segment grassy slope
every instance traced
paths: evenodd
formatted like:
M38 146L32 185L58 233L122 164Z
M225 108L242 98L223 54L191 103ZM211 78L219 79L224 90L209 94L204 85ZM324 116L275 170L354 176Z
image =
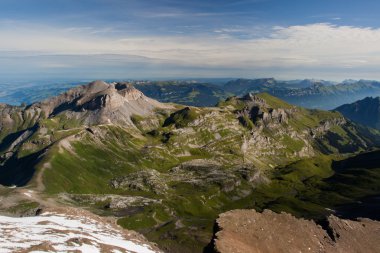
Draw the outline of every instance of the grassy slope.
M175 157L165 150L157 149L149 149L149 156L143 156L146 152L144 143L156 141L143 136L135 137L130 135L123 129L116 127L108 127L107 135L102 141L101 145L93 143L90 135L86 136L83 141L73 143L74 155L68 151L51 150L51 157L49 161L53 169L46 170L44 174L44 182L47 193L54 194L62 192L77 193L137 195L158 199L163 199L163 203L146 207L140 212L119 220L119 224L130 229L135 229L146 234L149 239L159 242L161 246L169 248L187 248L191 251L196 250L208 243L214 219L221 210L243 207L230 200L234 196L238 196L237 192L227 194L221 193L220 188L214 185L194 190L194 186L184 183L171 183L171 187L166 195L155 194L151 192L120 190L116 190L109 186L109 182L112 178L145 169L154 169L161 172L167 172L171 168L187 160L210 157L206 152L191 150L193 154L185 157ZM184 225L183 229L175 230L175 222L179 218ZM193 240L197 236L202 244L194 244ZM173 241L173 236L181 239ZM214 198L206 199L214 195ZM188 228L195 226L193 230ZM152 230L154 226L158 227Z
M164 249L174 252L200 252L211 238L213 222L219 213L238 208L272 209L276 211L288 211L298 216L318 218L327 213L326 208L368 195L377 193L377 189L370 191L364 181L351 197L342 194L349 183L342 183L338 176L338 188L329 188L329 177L334 176L333 160L342 158L319 154L317 158L298 161L294 159L287 159L293 163L265 171L266 176L270 177L272 183L259 185L250 183L233 169L236 164L242 164L243 158L240 150L242 135L249 134L250 129L244 127L238 123L235 112L245 106L239 100L233 99L221 104L217 112L218 117L205 117L215 112L210 109L200 109L192 108L169 115L165 114L159 119L162 125L153 129L144 127L144 118L134 117L134 122L140 130L109 125L93 127L97 131L95 135L83 128L77 129L80 123L71 121L61 116L43 121L43 125L48 128L48 134L56 141L73 134L81 136L70 142L71 147L63 148L56 142L45 155L43 160L35 167L40 171L47 162L52 167L44 171L43 180L47 193L54 195L63 192L75 194L113 194L143 196L162 201L132 211L127 209L129 214L119 219L119 224L127 228L134 229L145 234L147 238L156 242ZM160 172L160 180L166 180L172 174L170 169L186 161L200 158L224 161L221 171L240 178L240 184L231 191L222 191L222 185L215 183L206 183L201 186L169 179L167 193L158 193L148 190L113 189L110 185L110 179L145 170L154 170ZM298 131L319 126L321 122L339 117L339 113L299 109L298 116L289 120L289 125ZM345 146L356 132L347 128L337 127L330 130L338 136L337 144ZM284 135L279 141L287 146L284 152L290 154L301 149L304 143ZM260 94L272 108L291 108L292 106L267 94ZM109 213L104 207L107 203L90 206L98 212ZM331 148L330 152L338 152L337 147L328 143L322 143L327 147ZM374 183L378 181L376 169L367 172L373 175ZM263 136L276 138L271 131L263 131ZM167 118L169 123L165 124L162 117ZM222 138L217 140L216 133ZM35 135L31 138L41 138ZM197 125L196 121L202 122Z
M326 207L332 208L337 203L353 201L332 190L325 189L324 179L334 174L332 167L332 156L321 156L314 159L298 161L270 172L271 183L254 188L247 182L243 180L241 185L232 192L223 192L219 186L213 184L203 187L194 188L192 184L173 182L169 184L169 191L164 195L146 191L117 190L110 187L109 182L112 178L145 169L154 169L166 174L172 168L187 160L212 157L207 151L197 148L189 149L185 145L179 148L175 144L188 141L177 135L172 136L166 144L166 148L154 148L157 144L161 145L161 136L141 135L131 135L127 129L111 126L103 126L107 134L100 142L93 139L90 133L86 134L82 142L73 142L75 156L68 151L54 152L50 161L54 169L46 170L44 177L47 192L53 194L61 192L77 193L114 194L143 196L162 200L162 204L152 204L120 219L119 224L127 228L136 230L145 234L147 238L158 243L163 248L171 251L184 252L199 252L208 242L210 238L214 221L218 214L225 211L238 208L251 208L262 209L269 208L276 211L286 211L298 216L310 218L318 218L328 213ZM323 113L314 111L305 116L305 125L313 126L318 123L315 119L315 113ZM291 151L299 148L299 143L288 136L284 141L289 145ZM175 128L176 121L180 120L179 128L190 123L177 116L170 127ZM336 199L335 203L326 201L324 195L326 191ZM209 133L196 137L207 142L213 138ZM175 156L179 149L190 151L187 156ZM231 144L221 145L224 140L220 140L218 148L231 146ZM166 132L167 128L158 129L159 133ZM103 205L99 207L93 207L105 212ZM331 117L331 115L318 115L318 117ZM232 157L240 157L240 154L231 154ZM220 152L227 153L226 149Z
M260 208L269 208L276 211L286 211L292 213L297 216L318 219L331 212L327 208L334 209L343 204L352 204L365 197L380 194L380 160L379 151L375 151L368 153L361 154L350 158L332 160L331 157L320 157L313 159L303 160L289 165L279 169L273 176L272 183L259 190L261 196L270 196L273 200L265 203L259 203Z

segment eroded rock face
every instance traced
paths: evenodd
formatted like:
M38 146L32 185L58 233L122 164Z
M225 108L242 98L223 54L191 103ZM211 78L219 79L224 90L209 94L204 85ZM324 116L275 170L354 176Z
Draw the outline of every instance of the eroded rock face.
M147 170L145 171L141 171L133 173L123 177L116 178L111 180L110 184L113 188L118 189L122 188L123 189L133 190L140 191L152 191L158 194L165 193L168 188L164 181L160 177L160 173L155 170Z
M334 216L328 217L328 223L326 230L312 221L302 219L298 219L289 214L284 213L278 214L266 209L263 213L259 213L254 210L234 210L221 214L216 222L220 231L215 234L215 248L217 252L240 253L258 252L262 253L279 252L343 252L347 253L354 252L378 252L380 248L380 222L367 219L358 219L358 221L344 220Z
M310 133L313 138L318 137L316 136L324 134L327 132L333 127L336 126L341 126L346 124L347 122L345 118L341 117L342 118L337 118L332 120L328 120L323 122L322 121L320 126L314 129L311 129L311 133Z
M260 184L268 184L270 181L263 172L253 167L249 167L239 166L227 169L225 168L219 163L215 161L204 159L195 159L190 161L184 162L175 167L171 168L168 173L161 173L155 170L143 170L129 174L125 176L115 178L110 181L110 187L117 189L127 189L133 191L142 191L153 192L157 194L164 194L171 190L170 184L186 183L196 187L206 188L212 185L218 186L223 192L230 192L238 188L242 183L244 181L255 187Z
M245 96L242 99L247 105L243 110L239 112L239 115L248 117L257 125L262 125L270 127L277 124L287 123L290 116L295 112L295 108L290 109L280 108L272 108L268 105L264 99L250 93Z

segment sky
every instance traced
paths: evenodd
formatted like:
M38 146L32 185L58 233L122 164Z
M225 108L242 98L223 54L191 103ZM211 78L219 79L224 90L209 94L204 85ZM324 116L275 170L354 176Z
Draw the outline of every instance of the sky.
M78 79L156 79L219 77L238 77L247 78L274 77L280 79L294 79L313 78L340 81L346 79L380 79L380 20L378 16L380 1L374 0L211 0L65 0L0 0L0 80Z

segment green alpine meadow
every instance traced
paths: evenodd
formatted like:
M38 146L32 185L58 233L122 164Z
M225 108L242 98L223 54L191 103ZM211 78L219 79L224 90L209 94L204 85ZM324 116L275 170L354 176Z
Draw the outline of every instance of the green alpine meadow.
M0 124L2 128L0 180L2 185L22 187L36 192L40 197L33 201L16 203L12 208L3 211L21 214L53 200L59 204L81 207L102 216L116 217L117 223L122 227L142 233L149 240L156 243L160 249L170 252L202 252L211 241L215 220L220 213L235 209L270 209L277 212L285 211L299 217L322 220L340 207L380 193L380 176L379 155L376 149L380 144L380 132L351 122L338 112L302 108L285 102L267 93L249 93L241 97L230 97L213 107L193 107L170 103L161 103L148 97L128 83L110 83L97 81L70 90L58 96L25 107L2 105L1 110L2 116Z

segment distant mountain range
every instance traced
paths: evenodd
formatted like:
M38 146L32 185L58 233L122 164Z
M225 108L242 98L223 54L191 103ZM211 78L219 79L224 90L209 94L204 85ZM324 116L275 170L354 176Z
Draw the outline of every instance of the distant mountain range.
M181 82L171 81L163 81L161 82L146 82L134 83L134 86L148 96L156 99L162 102L172 102L186 105L195 106L213 106L217 104L220 100L226 98L226 94L223 87L207 83L187 82L179 81Z
M355 122L359 123L363 125L378 129L380 129L380 97L367 97L364 99L360 100L353 103L340 106L335 109L340 112L346 117L350 119Z
M229 92L236 95L241 95L250 92L258 93L261 92L266 92L282 99L290 103L309 108L328 109L332 109L346 103L350 103L367 96L376 95L380 95L380 82L374 81L366 81L364 80L340 83L336 84L324 81L308 80L304 80L297 83L278 81L272 78L267 79L256 79L252 80L248 79L236 79L238 80L228 82L224 87L225 91Z
M209 83L188 82L180 81L153 82L149 81L146 82L134 83L134 86L143 91L145 94L162 102L173 102L187 105L200 106L214 106L217 101L223 100L230 96L241 96L248 93L260 93L265 92L282 99L293 104L308 108L326 109L327 110L335 108L343 104L350 103L368 96L375 95L380 95L380 82L363 80L355 81L351 80L340 83L337 83L321 80L308 79L304 80L280 81L273 78L264 78L262 79L238 79L229 81L223 85L217 85Z
M312 79L283 81L272 78L263 78L259 79L206 79L159 81L128 81L148 96L163 102L170 102L194 106L213 106L219 102L231 96L241 96L248 93L257 93L266 92L293 104L308 108L326 109L330 110L344 104L351 103L369 96L380 96L380 82L363 80L346 80L340 83ZM63 84L54 84L13 86L1 85L0 102L11 104L19 104L23 103L30 104L49 97L53 95L57 95L75 86L75 83L67 83Z

